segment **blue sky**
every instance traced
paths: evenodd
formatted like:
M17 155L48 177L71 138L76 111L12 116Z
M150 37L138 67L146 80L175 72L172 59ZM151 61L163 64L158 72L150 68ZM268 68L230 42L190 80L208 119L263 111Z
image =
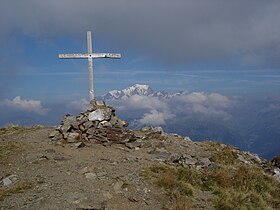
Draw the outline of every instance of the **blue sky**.
M112 1L78 1L74 0L46 1L28 0L24 2L1 0L0 17L2 21L0 32L0 104L19 96L22 100L39 101L42 107L48 108L52 103L66 103L88 97L88 73L86 60L58 60L58 53L81 53L86 52L86 31L91 30L93 34L93 50L97 52L114 52L123 54L121 60L100 59L95 61L95 87L96 95L101 95L112 89L122 89L136 83L149 84L153 89L171 92L182 90L207 92L206 93L216 92L226 95L280 95L280 1L270 1L250 0L222 1L218 0L208 1L181 0L169 1L165 0L143 1L116 0Z

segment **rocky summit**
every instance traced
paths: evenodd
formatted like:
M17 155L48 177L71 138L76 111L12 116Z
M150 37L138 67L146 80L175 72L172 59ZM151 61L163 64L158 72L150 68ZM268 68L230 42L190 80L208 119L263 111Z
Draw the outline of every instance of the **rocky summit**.
M109 144L114 143L121 143L125 144L136 140L136 139L132 132L127 128L128 124L116 116L114 108L106 105L104 101L98 101L92 100L89 106L86 111L81 113L77 116L73 116L66 114L63 118L59 127L53 132L49 136L54 142L59 143L67 142L70 143L80 142L93 143Z
M0 209L22 209L27 210L52 209L97 210L164 210L211 209L280 209L280 172L279 155L271 161L262 158L255 154L243 151L231 146L211 141L199 142L194 142L190 138L166 133L159 127L144 127L138 130L131 130L127 128L127 123L117 117L114 109L101 101L91 101L90 106L83 112L76 116L65 115L59 126L53 127L34 126L30 127L12 126L0 128Z

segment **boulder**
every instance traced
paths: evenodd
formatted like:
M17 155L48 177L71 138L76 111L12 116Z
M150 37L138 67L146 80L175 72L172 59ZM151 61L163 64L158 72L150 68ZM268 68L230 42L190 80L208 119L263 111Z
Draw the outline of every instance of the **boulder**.
M94 111L93 111L89 114L88 119L90 121L97 121L95 120L99 121L110 120L111 116L112 110L108 108L104 109L98 109Z

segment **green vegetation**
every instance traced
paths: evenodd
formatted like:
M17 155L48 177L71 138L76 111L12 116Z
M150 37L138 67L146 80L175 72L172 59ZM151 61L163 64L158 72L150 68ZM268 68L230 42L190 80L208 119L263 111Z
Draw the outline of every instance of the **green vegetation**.
M194 204L197 197L197 192L202 191L208 191L212 193L213 197L209 202L217 209L280 209L280 183L276 181L273 177L265 173L259 168L239 163L236 161L232 161L236 164L231 165L227 165L235 155L229 156L227 160L223 160L214 154L215 158L212 158L219 162L221 161L227 164L202 171L190 168L184 168L180 166L175 167L175 166L162 165L150 167L146 176L151 178L156 185L162 188L166 191L167 195L171 197L172 203L174 204L173 209L182 210L189 208L195 208ZM225 153L233 154L226 148ZM221 157L223 157L224 153L221 153Z

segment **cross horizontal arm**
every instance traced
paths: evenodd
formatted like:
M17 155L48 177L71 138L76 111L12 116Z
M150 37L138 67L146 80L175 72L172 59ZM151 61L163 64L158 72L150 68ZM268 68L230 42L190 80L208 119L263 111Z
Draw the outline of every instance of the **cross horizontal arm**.
M69 58L67 59L78 58L86 58L90 57L89 54L84 54L78 53L80 54L59 54L59 58L67 58L65 59Z
M93 53L92 56L94 58L107 58L120 59L121 58L121 54L107 53Z
M82 58L91 58L89 57L96 58L110 58L117 59L121 58L121 54L107 53L95 53L87 54L89 53L84 54L78 53L80 54L59 54L59 58L64 59Z

